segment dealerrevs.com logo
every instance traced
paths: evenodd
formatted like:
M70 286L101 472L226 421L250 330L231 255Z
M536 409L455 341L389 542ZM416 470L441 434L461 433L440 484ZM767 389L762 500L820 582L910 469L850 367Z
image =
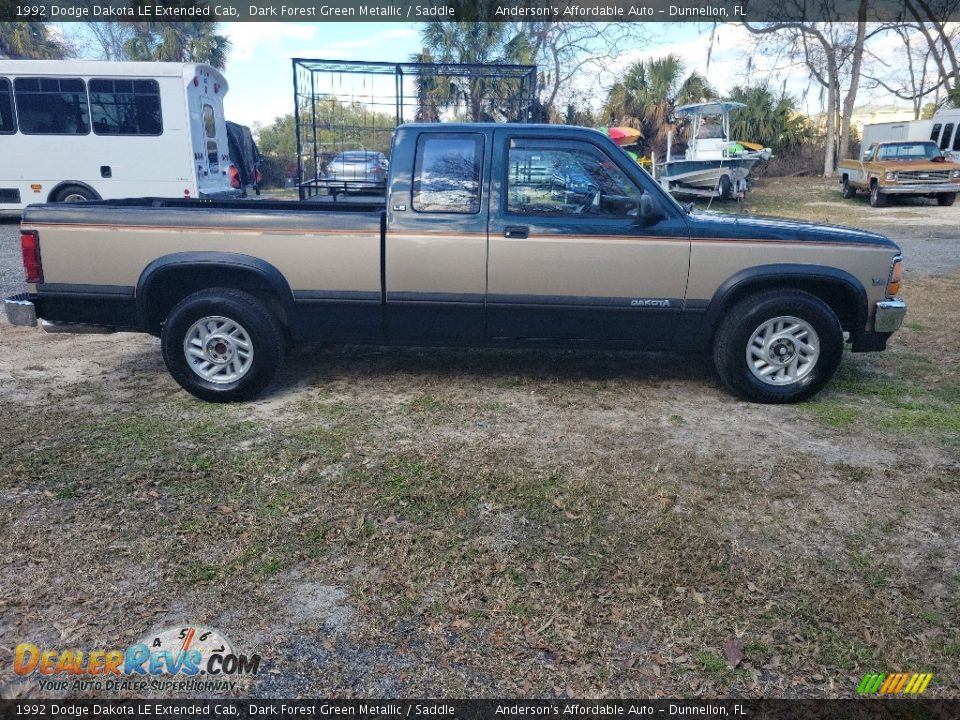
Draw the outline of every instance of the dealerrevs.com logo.
M896 673L890 674L872 673L865 676L857 688L857 694L904 695L918 695L923 693L933 678L931 673Z
M261 657L256 654L248 655L238 652L232 642L219 630L194 625L173 627L149 634L136 643L124 649L83 650L79 649L42 649L33 643L21 643L15 647L13 671L20 676L37 676L41 689L57 691L95 690L108 692L160 690L200 691L233 690L239 677L258 674Z

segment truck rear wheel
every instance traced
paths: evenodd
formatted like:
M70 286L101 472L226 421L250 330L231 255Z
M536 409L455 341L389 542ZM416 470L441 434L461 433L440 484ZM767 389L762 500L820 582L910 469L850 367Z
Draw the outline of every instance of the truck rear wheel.
M817 393L834 374L842 358L843 336L839 321L831 309L815 296L799 291L770 291L750 296L739 302L728 311L718 329L714 346L714 360L721 379L733 393L747 400L764 403L790 403L805 400Z
M880 192L879 184L875 182L871 184L870 195L870 207L879 208L885 207L888 203L888 197L884 194Z
M225 288L217 288L193 293L175 306L166 319L161 334L161 347L166 366L179 385L198 398L211 402L230 402L251 399L261 392L275 376L284 355L284 337L279 322L263 302L249 293Z
M939 206L951 206L954 204L956 197L956 193L941 193L937 195L937 202Z
M856 189L850 185L849 181L849 177L845 175L842 181L842 197L846 199L850 199L856 197Z

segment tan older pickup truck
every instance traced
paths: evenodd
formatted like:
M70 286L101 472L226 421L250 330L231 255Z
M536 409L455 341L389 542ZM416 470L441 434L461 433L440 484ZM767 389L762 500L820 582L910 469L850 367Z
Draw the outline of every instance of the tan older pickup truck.
M761 402L797 402L818 392L838 368L847 332L854 352L881 350L902 321L906 306L898 297L901 268L900 249L886 237L857 230L770 219L694 212L678 203L604 134L582 128L530 125L402 125L395 134L385 199L369 204L178 200L125 200L27 207L22 224L22 241L29 293L5 301L9 319L19 325L41 324L49 331L135 331L159 335L166 365L177 382L194 395L213 402L251 398L269 385L290 340L384 344L594 347L677 351L682 354L712 351L721 379L739 396Z
M843 198L853 198L859 189L869 193L871 207L884 207L892 195L936 198L940 206L952 205L960 188L960 164L949 162L942 154L936 143L929 141L890 141L870 144L864 151L861 160L844 160L838 165Z

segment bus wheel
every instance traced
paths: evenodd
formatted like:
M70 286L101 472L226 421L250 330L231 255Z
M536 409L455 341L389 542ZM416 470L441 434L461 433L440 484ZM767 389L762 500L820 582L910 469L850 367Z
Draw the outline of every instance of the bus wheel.
M100 199L91 190L77 185L67 185L60 189L54 196L53 202L83 202Z

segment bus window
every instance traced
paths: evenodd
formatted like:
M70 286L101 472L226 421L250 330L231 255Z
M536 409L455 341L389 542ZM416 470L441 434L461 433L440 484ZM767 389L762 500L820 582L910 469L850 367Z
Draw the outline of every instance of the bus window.
M960 151L960 127L958 127L953 142L952 149L955 151Z
M99 135L148 135L153 136L162 134L162 125L159 84L154 80L114 79L90 79L89 84L91 110L94 132Z
M215 116L213 107L208 104L203 104L203 118L206 136L209 138L216 138Z
M940 150L946 150L949 148L951 136L954 128L954 123L949 123L945 125L945 126L941 140L939 146Z
M15 133L16 129L13 108L13 99L10 81L5 78L0 78L0 133L5 134Z
M86 88L83 80L78 78L15 78L14 85L17 113L20 131L25 134L41 134L84 135L89 133L89 115Z
M939 141L940 132L942 127L942 123L937 123L933 125L931 132L930 140L937 142Z

